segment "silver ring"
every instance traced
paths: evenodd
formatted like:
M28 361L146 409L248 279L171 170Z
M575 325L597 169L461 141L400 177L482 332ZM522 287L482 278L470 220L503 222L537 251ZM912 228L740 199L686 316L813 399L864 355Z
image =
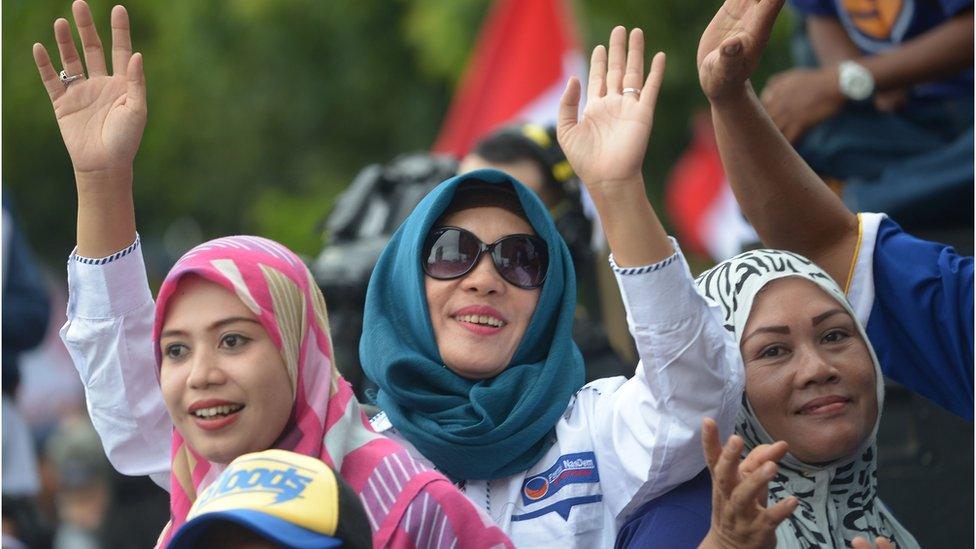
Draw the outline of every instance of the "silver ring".
M76 80L84 78L84 74L71 75L69 76L65 70L61 70L59 74L60 80L65 87L68 87L69 84Z
M627 94L629 93L634 94L638 99L640 96L641 89L629 87L622 90L622 94Z

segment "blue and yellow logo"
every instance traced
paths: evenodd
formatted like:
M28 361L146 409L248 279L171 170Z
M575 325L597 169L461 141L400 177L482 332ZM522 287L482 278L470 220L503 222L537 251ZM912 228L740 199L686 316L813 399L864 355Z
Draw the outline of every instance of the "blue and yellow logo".
M263 452L242 456L232 462L223 473L200 494L188 514L188 521L198 516L214 512L243 509L259 511L293 523L304 528L328 535L334 534L338 519L338 486L333 472L322 461L311 457L280 450L268 450Z

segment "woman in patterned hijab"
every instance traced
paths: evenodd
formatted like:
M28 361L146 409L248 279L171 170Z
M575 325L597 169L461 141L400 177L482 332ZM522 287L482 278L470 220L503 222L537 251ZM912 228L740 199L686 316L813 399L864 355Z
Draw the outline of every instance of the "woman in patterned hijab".
M350 388L334 367L325 300L301 258L277 242L254 236L231 236L210 241L193 248L176 263L163 283L157 300L153 338L163 397L175 428L172 435L171 520L160 539L163 547L184 522L196 497L239 455L274 448L316 457L337 471L362 500L372 532L360 532L367 545L371 534L374 547L448 546L457 542L469 547L512 546L498 528L487 523L467 499L446 478L413 459L402 446L372 431ZM267 478L255 472L242 483L267 483L270 493L290 482L287 478ZM432 525L440 527L438 541L429 535Z
M884 383L877 358L841 289L825 272L803 256L781 251L759 250L743 253L702 274L697 281L702 292L722 307L725 326L740 347L746 371L746 388L735 432L744 440L743 457L760 445L784 439L790 447L769 484L768 506L794 495L798 504L794 512L775 529L777 548L850 547L855 538L889 537L900 548L919 547L914 538L900 525L878 496L876 467L877 451L876 439L884 395Z

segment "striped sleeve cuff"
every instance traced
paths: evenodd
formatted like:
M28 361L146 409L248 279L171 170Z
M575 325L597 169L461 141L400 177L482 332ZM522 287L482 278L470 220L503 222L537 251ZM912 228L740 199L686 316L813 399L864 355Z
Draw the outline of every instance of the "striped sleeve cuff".
M636 275L643 274L659 270L671 264L679 258L679 254L676 250L674 254L658 262L648 265L636 267L621 267L617 265L612 254L609 255L609 264L614 272L621 275ZM673 247L677 250L677 245L673 238L669 237Z
M615 264L611 255L610 263L615 273L627 313L631 328L655 324L673 322L688 318L698 313L702 299L698 293L693 279L676 240L669 237L675 253L667 258L650 265L631 268L622 268Z
M76 247L69 256L69 261L74 261L88 265L104 265L116 260L123 258L135 250L140 245L140 238L137 232L134 242L125 248L115 253L105 257L99 258L90 258L78 255Z
M77 255L77 249L73 250L67 262L68 285L69 289L68 310L68 318L107 319L122 316L148 303L152 304L152 295L148 283L145 265L142 256L140 239L137 234L135 241L124 249L102 258L89 258Z

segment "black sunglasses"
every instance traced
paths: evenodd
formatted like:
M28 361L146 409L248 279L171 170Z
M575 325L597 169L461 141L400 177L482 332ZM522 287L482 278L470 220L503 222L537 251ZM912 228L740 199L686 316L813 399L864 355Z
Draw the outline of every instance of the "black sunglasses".
M464 276L476 266L485 252L489 253L495 268L502 278L513 285L525 289L540 288L546 277L548 266L548 254L546 242L534 235L520 234L507 235L490 244L485 244L472 233L464 229L453 227L441 227L431 231L425 242L422 259L423 270L430 277L443 280L454 279Z

